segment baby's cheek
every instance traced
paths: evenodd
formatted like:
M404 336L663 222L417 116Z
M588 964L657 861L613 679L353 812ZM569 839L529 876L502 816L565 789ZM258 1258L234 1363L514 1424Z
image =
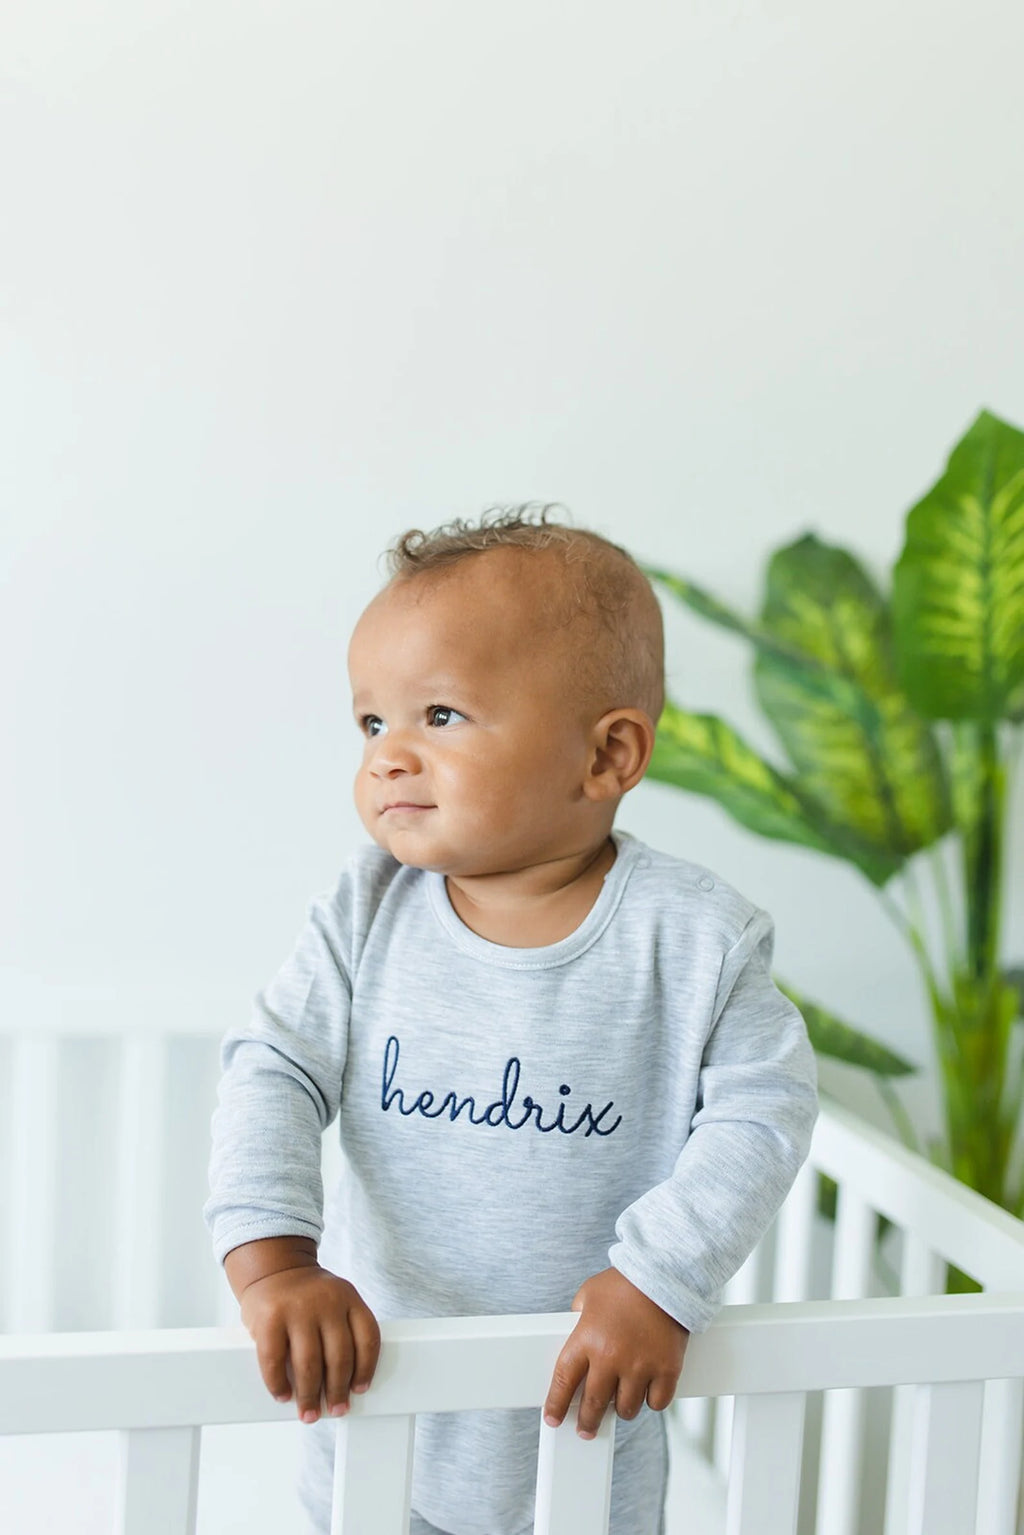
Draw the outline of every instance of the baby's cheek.
M364 826L375 839L379 841L379 824L380 818L374 813L372 799L361 775L356 778L354 789L354 800L357 811Z

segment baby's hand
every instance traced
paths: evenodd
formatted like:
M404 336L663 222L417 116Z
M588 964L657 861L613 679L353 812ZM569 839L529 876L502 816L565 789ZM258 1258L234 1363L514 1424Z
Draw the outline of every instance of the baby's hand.
M583 1439L593 1438L610 1403L622 1419L633 1419L645 1401L654 1411L661 1411L671 1403L682 1368L689 1332L612 1267L586 1280L573 1299L572 1309L583 1313L559 1355L543 1410L545 1422L555 1427L562 1423L577 1388L585 1381L576 1429Z
M290 1401L294 1386L298 1415L303 1422L315 1422L319 1418L322 1398L330 1415L339 1416L348 1411L350 1390L361 1393L370 1385L379 1356L380 1336L377 1321L352 1284L316 1265L288 1269L254 1280L245 1289L240 1299L241 1319L255 1341L261 1373L268 1390L279 1401Z

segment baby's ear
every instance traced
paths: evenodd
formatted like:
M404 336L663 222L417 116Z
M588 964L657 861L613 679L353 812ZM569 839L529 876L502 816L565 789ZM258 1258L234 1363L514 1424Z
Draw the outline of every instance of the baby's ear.
M635 786L643 776L649 763L654 744L655 728L647 713L634 709L620 709L607 712L594 726L589 770L583 786L585 796L596 801L619 798Z

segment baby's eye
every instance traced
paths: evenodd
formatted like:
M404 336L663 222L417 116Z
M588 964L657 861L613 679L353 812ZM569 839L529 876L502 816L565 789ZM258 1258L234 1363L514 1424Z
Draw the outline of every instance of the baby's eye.
M360 726L364 734L368 737L376 737L386 732L386 724L380 717L373 715L363 715L360 720Z
M458 711L449 706L429 706L427 713L428 724L432 726L443 727L457 721L465 721L466 717Z

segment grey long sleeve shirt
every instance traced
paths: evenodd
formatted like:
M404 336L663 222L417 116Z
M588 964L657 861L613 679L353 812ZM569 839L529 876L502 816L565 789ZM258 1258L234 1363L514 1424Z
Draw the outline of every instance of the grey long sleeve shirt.
M520 949L495 945L470 931L452 911L442 875L403 866L375 847L353 857L332 893L315 899L289 958L256 1001L251 1020L225 1036L205 1216L218 1260L240 1243L278 1235L305 1235L321 1243L320 1263L352 1281L378 1318L566 1310L582 1280L611 1264L688 1329L704 1330L720 1304L722 1288L766 1231L807 1153L817 1109L814 1062L802 1017L771 981L773 919L708 870L616 832L617 858L591 911L574 934L546 948ZM419 1422L413 1505L432 1523L462 1535L521 1529L531 1519L536 1413L437 1415ZM344 1172L323 1217L320 1134L337 1118ZM502 1456L507 1472L469 1476L480 1454Z

